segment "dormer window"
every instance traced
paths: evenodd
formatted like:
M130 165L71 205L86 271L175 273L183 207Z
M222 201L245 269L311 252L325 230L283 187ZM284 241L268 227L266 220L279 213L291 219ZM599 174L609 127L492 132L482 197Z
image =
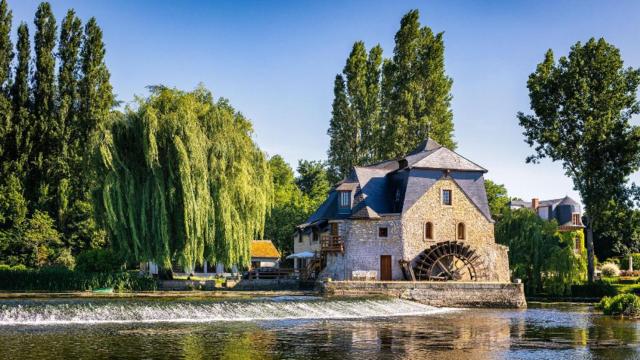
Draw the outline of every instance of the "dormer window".
M339 208L342 210L351 208L351 192L349 191L339 191Z

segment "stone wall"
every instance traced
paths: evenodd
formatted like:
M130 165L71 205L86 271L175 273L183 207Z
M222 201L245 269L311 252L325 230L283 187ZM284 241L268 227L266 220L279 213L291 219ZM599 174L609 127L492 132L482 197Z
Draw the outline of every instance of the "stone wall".
M485 307L508 308L526 308L526 302L524 294L523 284L486 282L420 282L394 281L388 282L340 281L332 281L330 282L323 282L321 288L324 294L328 296L340 296L353 297L375 295L391 296L414 301L433 306L444 307Z
M328 254L327 259L327 265L320 277L341 280L350 280L353 271L378 271L377 280L380 277L380 255L392 255L392 279L397 280L403 279L402 271L399 265L399 261L402 257L402 243L401 239L402 229L399 215L383 216L380 220L348 220L340 223L339 231L344 241L344 254ZM388 238L378 238L378 227L388 227Z

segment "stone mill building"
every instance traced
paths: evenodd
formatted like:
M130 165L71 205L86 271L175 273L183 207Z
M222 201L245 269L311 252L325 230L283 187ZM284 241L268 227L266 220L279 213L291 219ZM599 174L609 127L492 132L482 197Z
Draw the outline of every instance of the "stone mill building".
M316 271L318 277L339 280L444 280L509 282L508 247L494 243L494 224L489 211L483 176L488 170L429 139L403 158L381 162L373 165L353 168L350 174L333 188L325 201L305 223L298 226L294 239L294 254L315 254L315 256L296 259L295 266L302 271Z

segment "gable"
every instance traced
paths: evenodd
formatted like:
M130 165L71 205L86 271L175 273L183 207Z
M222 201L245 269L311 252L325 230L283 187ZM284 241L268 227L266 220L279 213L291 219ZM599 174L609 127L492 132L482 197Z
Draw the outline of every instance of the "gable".
M456 207L460 207L460 198L464 199L464 206L467 210L476 212L483 217L489 222L494 223L489 210L484 187L484 180L481 175L474 177L468 174L468 176L460 178L442 176L436 180L432 178L423 179L418 181L425 183L431 182L428 189L426 189L418 196L418 192L405 202L405 208L403 208L403 214L411 212L417 203L434 208L442 207L451 208L441 203L441 189L449 189L453 191L454 204L452 209L459 211Z

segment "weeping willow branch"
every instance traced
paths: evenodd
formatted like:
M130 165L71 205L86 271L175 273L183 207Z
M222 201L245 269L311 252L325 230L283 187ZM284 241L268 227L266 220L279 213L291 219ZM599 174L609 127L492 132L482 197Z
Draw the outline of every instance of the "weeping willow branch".
M273 187L267 161L251 137L252 124L223 99L214 102L210 92L201 87L190 93L156 86L149 98L140 100L137 110L128 110L123 118L115 122L109 132L104 132L97 158L102 180L94 197L97 212L110 233L114 248L139 261L153 261L168 268L172 259L190 268L207 260L211 263L246 265L250 262L250 241L263 235L265 218L270 210L273 197Z

